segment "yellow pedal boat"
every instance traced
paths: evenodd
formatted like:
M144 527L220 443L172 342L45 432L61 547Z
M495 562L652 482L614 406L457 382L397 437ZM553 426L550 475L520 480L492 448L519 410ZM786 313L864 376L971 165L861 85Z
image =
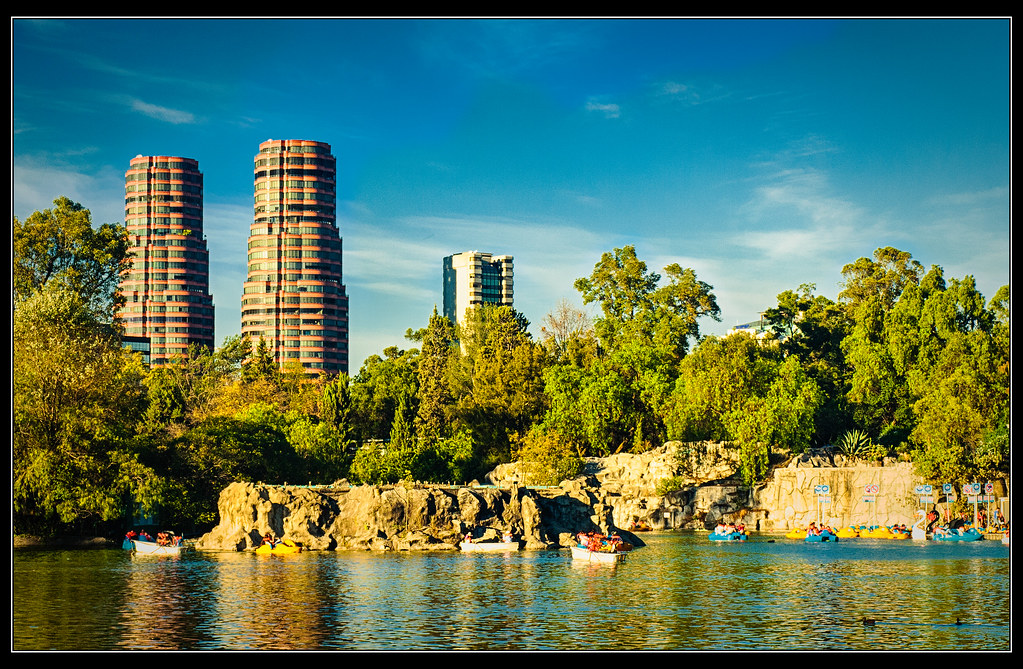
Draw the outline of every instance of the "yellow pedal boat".
M301 552L301 547L290 540L283 540L273 545L264 543L257 547L255 552L258 554L288 554Z

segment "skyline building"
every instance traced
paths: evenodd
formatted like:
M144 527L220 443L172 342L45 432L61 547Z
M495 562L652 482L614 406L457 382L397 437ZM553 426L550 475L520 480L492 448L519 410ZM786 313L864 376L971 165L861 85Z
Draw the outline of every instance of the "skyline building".
M304 140L268 140L262 143L254 160L254 216L248 240L247 278L243 285L241 334L250 336L254 348L264 338L281 368L290 360L297 360L308 372L347 373L349 368L348 299L342 279L342 242L336 220L336 160L328 143Z
M513 257L509 255L494 255L488 252L469 251L443 257L443 314L453 323L459 324L463 322L467 307L483 304L513 306Z
M125 225L129 236L131 268L119 285L126 304L118 311L125 329L125 339L137 350L148 352L148 362L153 366L164 365L177 355L185 355L190 343L214 349L214 307L209 288L209 254L203 228L203 176L195 159L172 156L138 156L131 160L125 175Z

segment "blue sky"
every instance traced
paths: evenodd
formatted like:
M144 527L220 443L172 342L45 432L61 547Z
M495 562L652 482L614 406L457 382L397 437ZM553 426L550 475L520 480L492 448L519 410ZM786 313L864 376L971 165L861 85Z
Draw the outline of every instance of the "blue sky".
M205 232L209 243L217 342L240 331L240 303L252 202L253 157L266 139L306 139L329 142L338 161L338 219L344 245L344 279L350 298L351 371L388 346L411 347L403 333L425 325L435 305L442 309L441 263L444 255L472 249L515 257L515 304L535 330L563 298L582 308L573 280L590 274L601 254L631 243L652 272L676 261L713 286L723 321L702 323L704 333L719 334L775 305L778 292L814 282L818 293L837 299L842 266L889 244L909 252L926 266L940 265L948 278L973 275L986 298L1010 280L1010 20L606 19L533 20L13 19L12 23L12 214L22 219L65 195L91 209L95 223L123 221L124 173L134 155L178 155L198 159L205 181Z

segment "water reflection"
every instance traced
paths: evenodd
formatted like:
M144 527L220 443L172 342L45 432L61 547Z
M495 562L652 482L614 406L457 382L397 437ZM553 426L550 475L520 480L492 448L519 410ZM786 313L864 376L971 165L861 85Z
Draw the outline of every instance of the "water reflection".
M891 545L904 542L815 544L788 541L710 542L702 535L650 535L646 546L616 565L573 561L567 551L522 551L504 554L420 553L308 553L262 556L251 553L186 553L179 557L133 556L125 551L15 552L13 649L350 650L682 650L947 649L1009 649L1009 549L999 545ZM862 626L863 616L876 619L876 626Z

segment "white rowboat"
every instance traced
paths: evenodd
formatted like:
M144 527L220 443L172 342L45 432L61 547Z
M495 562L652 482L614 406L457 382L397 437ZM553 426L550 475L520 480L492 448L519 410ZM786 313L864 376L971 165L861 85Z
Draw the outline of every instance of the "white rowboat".
M480 542L476 543L468 542L462 542L459 549L464 552L490 552L513 551L519 550L519 542L515 541L509 542Z
M592 551L587 548L574 545L571 546L572 556L575 559L594 562L615 563L624 561L626 554L625 552L614 552Z
M151 542L136 540L126 540L124 542L126 549L130 543L132 552L140 554L155 555L177 555L181 553L183 549L183 545L161 545L155 542Z

